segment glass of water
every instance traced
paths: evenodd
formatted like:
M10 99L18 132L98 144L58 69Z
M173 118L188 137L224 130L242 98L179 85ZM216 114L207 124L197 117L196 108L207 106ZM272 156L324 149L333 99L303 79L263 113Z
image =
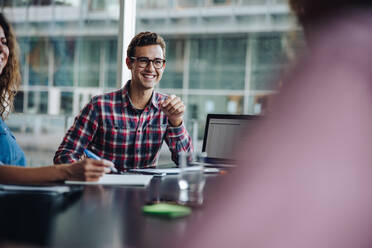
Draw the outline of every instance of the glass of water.
M182 204L197 205L201 205L203 202L203 191L206 179L205 180L204 169L202 165L197 165L193 164L193 154L185 152L181 152L179 155L179 162L180 172L178 178L178 184L180 192L179 198L179 202Z

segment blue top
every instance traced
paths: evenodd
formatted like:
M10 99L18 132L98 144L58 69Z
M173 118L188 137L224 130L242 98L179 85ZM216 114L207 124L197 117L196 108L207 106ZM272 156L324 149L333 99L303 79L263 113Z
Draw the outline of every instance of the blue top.
M8 127L3 121L0 117L0 165L2 164L13 165L25 166L26 164L26 158L24 153L17 143L15 138L14 136Z

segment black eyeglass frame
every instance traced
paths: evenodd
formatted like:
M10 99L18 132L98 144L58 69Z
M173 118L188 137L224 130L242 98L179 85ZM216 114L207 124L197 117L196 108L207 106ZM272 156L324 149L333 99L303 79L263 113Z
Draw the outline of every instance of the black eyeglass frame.
M165 63L166 63L166 60L164 59L156 58L152 60L147 57L130 57L130 59L135 60L138 62L140 67L143 68L144 68L148 66L151 61L155 69L161 69L163 68ZM146 64L143 66L144 65L140 65L139 59L143 59L146 60ZM156 66L155 61L161 61L162 63L160 67Z

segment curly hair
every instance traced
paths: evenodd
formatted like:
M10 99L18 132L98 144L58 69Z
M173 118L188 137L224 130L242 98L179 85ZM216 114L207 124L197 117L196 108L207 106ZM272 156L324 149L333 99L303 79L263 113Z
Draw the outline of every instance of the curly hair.
M9 50L9 54L6 66L4 68L0 76L0 117L4 119L6 118L8 114L13 108L13 104L14 98L19 87L21 80L20 68L19 61L19 48L13 29L10 24L2 13L0 13L0 24L4 31L8 46Z
M166 45L163 38L159 35L153 32L146 31L148 32L142 32L137 34L131 41L128 47L127 52L127 57L129 58L134 57L135 53L135 48L138 47L150 45L160 45L163 51L163 53L165 59Z

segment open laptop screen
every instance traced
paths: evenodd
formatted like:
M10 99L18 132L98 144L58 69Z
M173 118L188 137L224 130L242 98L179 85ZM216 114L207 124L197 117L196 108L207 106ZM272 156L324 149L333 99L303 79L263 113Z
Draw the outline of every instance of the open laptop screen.
M249 130L251 125L257 122L252 120L257 120L261 118L260 116L252 115L238 115L216 114L208 114L206 122L202 151L207 153L206 162L213 163L235 163L236 161L233 156L234 156L237 144L241 143Z

